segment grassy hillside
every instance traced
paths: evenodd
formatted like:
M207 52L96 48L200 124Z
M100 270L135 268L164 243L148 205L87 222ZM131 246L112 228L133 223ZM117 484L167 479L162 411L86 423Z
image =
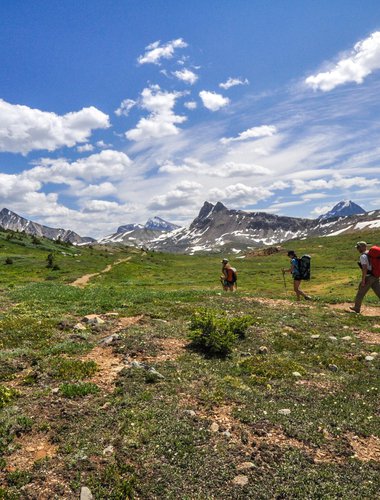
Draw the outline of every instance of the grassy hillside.
M82 487L88 487L96 499L153 498L237 498L241 499L376 498L380 489L379 363L380 305L375 295L367 294L367 315L348 315L338 304L353 299L359 276L355 246L357 238L380 244L380 232L291 242L284 251L270 256L240 259L230 256L239 273L239 289L234 295L222 292L219 280L221 256L179 256L129 249L81 248L0 232L0 348L0 498L78 498ZM232 338L231 351L226 357L211 356L190 343L189 334L197 310L199 318L214 317L219 342L225 327L233 318L248 318L250 325L244 335ZM316 300L298 305L294 301L289 276L285 290L281 269L288 266L287 248L312 255L313 277L304 287ZM84 315L95 314L104 322L90 324L83 321ZM76 286L71 285L76 279L89 274L95 275ZM53 254L53 267L47 268L47 255Z

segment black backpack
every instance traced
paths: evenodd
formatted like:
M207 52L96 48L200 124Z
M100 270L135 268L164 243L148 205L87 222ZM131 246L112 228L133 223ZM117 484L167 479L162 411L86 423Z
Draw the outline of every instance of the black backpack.
M308 255L303 255L302 257L298 259L298 266L299 276L301 280L310 280L311 266L311 257Z

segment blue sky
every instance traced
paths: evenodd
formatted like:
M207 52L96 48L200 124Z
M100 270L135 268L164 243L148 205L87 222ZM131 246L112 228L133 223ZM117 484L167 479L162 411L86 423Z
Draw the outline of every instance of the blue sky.
M0 5L0 205L49 226L70 228L83 235L102 236L129 222L143 222L154 214L185 226L196 216L204 201L222 201L227 207L314 218L342 199L352 199L368 210L380 208L379 184L380 132L380 1L243 0L90 0L3 0Z

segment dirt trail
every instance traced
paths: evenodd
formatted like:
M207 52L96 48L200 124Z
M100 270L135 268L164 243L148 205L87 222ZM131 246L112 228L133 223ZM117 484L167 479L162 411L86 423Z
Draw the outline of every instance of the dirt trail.
M380 316L380 307L372 306L362 306L361 313L364 316L368 316L375 317ZM329 304L329 308L350 312L350 306L354 305L353 304L353 303L340 303L336 304ZM354 314L356 313L351 313Z
M101 271L97 273L88 274L78 278L73 282L69 284L72 286L75 286L81 288L85 287L88 283L91 278L110 271L114 266L124 262L128 261L132 258L130 257L126 257L128 258L118 260L112 264L107 265L106 268Z

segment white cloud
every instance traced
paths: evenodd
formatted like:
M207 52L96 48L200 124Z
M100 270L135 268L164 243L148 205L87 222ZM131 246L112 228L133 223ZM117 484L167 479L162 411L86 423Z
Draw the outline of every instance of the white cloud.
M77 151L81 153L84 152L89 152L93 151L94 147L92 144L88 143L80 146L77 146Z
M185 102L184 105L187 109L192 110L196 109L197 107L197 103L194 101L187 101L189 102Z
M206 91L201 91L199 94L204 106L211 111L216 111L228 105L230 102L229 98L223 96L214 92Z
M307 181L299 179L293 180L293 194L300 194L317 189L348 189L356 187L372 187L379 184L380 180L373 179L369 179L362 177L354 177L350 178L346 177L342 177L336 174L333 178L328 180L324 179L316 179Z
M148 206L149 209L154 210L165 210L174 209L185 205L189 205L194 204L195 198L200 192L202 185L195 182L185 181L177 185L165 195L160 195L153 198L151 203Z
M311 213L312 215L319 216L324 214L328 212L333 208L334 204L330 204L328 205L315 207L312 211Z
M350 53L337 62L330 70L309 76L305 81L306 85L316 90L321 90L325 92L330 91L340 85L350 82L354 82L358 84L362 83L366 77L376 70L380 69L380 32L374 32L367 38L358 42Z
M28 178L44 183L48 182L68 184L70 185L74 179L82 179L86 181L102 178L120 179L126 174L128 168L132 162L126 154L121 152L110 150L104 150L98 153L85 158L81 158L74 162L70 162L65 159L51 159L47 158L40 160L36 166L23 174Z
M181 38L170 41L164 45L160 45L160 41L157 41L147 46L145 50L146 50L144 55L138 57L138 64L145 64L149 63L154 64L160 64L160 59L171 59L174 55L175 49L181 48L185 48L189 45Z
M180 92L172 92L162 91L157 84L143 90L141 94L141 99L140 106L150 112L147 118L141 118L134 129L128 130L125 135L129 140L138 141L143 141L178 134L179 130L176 124L185 122L187 117L174 114L173 109L178 98L184 95Z
M213 201L223 201L229 203L244 205L245 204L254 204L258 201L267 198L273 194L270 190L262 187L252 187L239 183L234 185L229 185L222 189L218 188L214 188L209 191L209 199Z
M231 78L230 76L226 82L218 84L220 85L218 86L226 90L227 90L232 87L240 85L248 85L249 83L248 79L245 79L243 80L239 78Z
M197 74L190 70L185 68L185 69L178 71L173 72L173 75L180 80L191 85L193 85L198 79L199 78Z
M129 99L124 99L121 103L119 107L115 110L115 114L118 116L128 116L131 109L137 104L135 100Z
M109 117L94 107L84 108L77 112L71 112L61 116L51 112L45 112L22 105L13 105L0 99L0 152L6 152L26 154L34 150L45 150L52 151L64 146L72 147L81 142L86 142L94 129L102 129L110 127Z
M105 182L97 185L90 184L83 188L76 191L76 195L80 197L101 197L113 195L117 193L117 188L111 182Z
M213 172L214 175L220 177L248 177L254 175L266 176L271 174L271 171L267 168L259 165L253 164L240 163L232 162L227 162L222 167L214 169Z
M226 138L222 138L220 141L221 143L226 144L232 142L244 141L250 139L255 139L263 137L273 136L277 132L277 128L272 125L261 125L263 126L253 127L242 132L236 137Z

